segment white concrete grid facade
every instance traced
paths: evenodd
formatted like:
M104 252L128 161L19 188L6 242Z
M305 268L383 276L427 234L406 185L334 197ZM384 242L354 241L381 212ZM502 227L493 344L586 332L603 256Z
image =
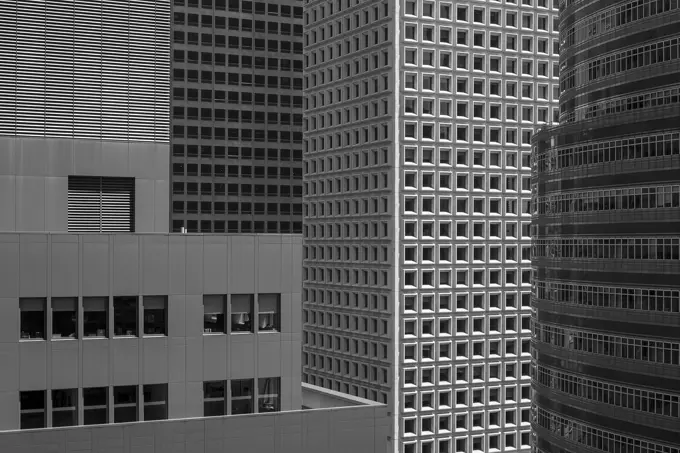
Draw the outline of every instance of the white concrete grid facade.
M558 38L556 2L545 0L389 1L327 0L305 2L306 111L303 302L304 310L304 377L308 382L372 398L382 398L395 406L395 443L403 453L530 451L530 312L530 136L536 127L556 120L558 95Z

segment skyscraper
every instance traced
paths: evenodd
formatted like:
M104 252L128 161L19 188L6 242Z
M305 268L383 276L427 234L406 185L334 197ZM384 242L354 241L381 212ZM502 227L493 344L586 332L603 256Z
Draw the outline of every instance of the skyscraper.
M680 452L680 283L680 238L677 231L680 202L680 1L631 2L621 1L560 2L561 76L560 127L540 131L534 138L532 161L534 208L532 227L534 388L535 397L532 422L536 434L535 453L595 451L624 452Z
M304 342L303 364L305 381L389 403L396 414L393 435L400 452L529 451L530 430L530 267L529 263L530 139L534 127L554 120L558 86L556 3L545 0L499 1L384 1L314 0L305 2L305 170L303 302Z
M174 0L172 32L172 215L172 231L248 233L301 233L302 204L302 8L300 0L271 0L264 2L233 0Z

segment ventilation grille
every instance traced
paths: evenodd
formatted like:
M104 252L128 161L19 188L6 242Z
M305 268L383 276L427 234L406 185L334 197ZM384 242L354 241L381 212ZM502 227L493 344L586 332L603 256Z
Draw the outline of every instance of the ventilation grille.
M63 138L169 142L170 0L93 0L81 1L49 0L32 1L0 0L0 135L59 137Z
M134 232L135 183L133 178L93 177L69 176L68 181L68 232Z

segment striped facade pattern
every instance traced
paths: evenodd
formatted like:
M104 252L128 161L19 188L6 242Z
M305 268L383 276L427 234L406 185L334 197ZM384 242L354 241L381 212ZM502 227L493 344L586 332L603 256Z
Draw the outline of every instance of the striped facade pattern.
M0 1L0 135L56 137L61 138L169 142L169 32L170 0L145 1L141 0L43 0L11 1Z

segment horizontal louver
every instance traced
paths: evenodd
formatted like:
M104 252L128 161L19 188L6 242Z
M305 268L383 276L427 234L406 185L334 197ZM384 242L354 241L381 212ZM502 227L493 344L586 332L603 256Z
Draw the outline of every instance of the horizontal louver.
M135 199L134 178L90 177L70 176L68 180L68 231L73 232L134 232L134 213Z
M0 5L0 135L35 136L116 140L169 142L169 64L170 0L37 0L27 1L1 0Z

